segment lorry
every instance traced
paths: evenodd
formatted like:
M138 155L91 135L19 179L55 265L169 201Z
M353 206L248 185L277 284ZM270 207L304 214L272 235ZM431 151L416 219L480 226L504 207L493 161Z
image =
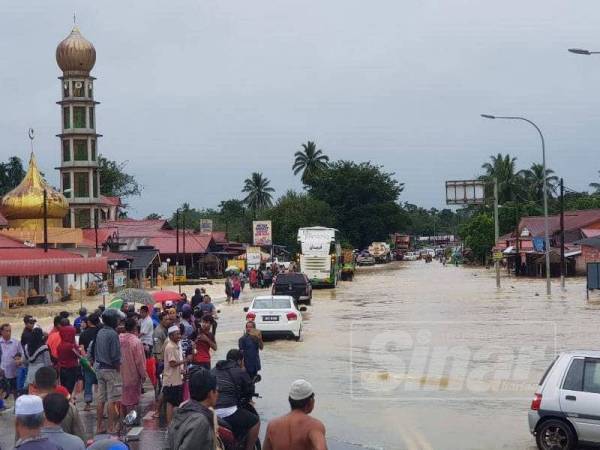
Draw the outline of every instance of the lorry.
M353 279L356 267L355 254L352 249L342 249L342 261L341 280L346 281L352 281Z
M372 255L376 263L387 263L391 261L391 249L389 244L385 242L373 242L368 248L369 253Z
M402 260L407 252L412 250L411 246L411 242L410 235L398 233L395 233L390 237L394 247L394 256L396 260Z

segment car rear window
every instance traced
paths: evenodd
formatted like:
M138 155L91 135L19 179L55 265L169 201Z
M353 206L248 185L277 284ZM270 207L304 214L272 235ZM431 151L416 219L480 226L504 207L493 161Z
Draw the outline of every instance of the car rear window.
M299 273L293 273L289 274L282 274L278 275L276 280L276 284L302 283L305 283L304 275L303 275Z
M253 309L286 309L290 308L290 299L258 299L254 301Z
M585 367L583 379L583 391L587 392L596 393L600 393L600 361L598 360L586 359L585 363Z
M584 364L584 359L573 359L567 373L563 383L563 389L567 390L578 391L582 391Z

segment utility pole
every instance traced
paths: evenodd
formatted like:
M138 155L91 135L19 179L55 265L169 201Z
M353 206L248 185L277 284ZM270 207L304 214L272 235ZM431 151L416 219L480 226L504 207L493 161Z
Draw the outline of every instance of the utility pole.
M498 242L499 238L499 229L498 206L498 182L496 177L494 180L494 219L495 225L494 223L495 233L495 246ZM500 275L500 265L498 259L494 257L494 261L496 276L496 285L499 290L501 286Z
M565 288L565 277L566 273L565 258L565 245L564 222L564 183L562 177L560 180L560 241L561 245L560 250L560 274L561 288L564 292Z
M180 258L179 253L179 233L180 229L179 214L180 214L179 209L177 209L176 214L176 258L175 271L174 278L179 276L178 273L179 262ZM179 293L181 293L181 285L179 282L178 285Z
M44 252L48 253L48 226L47 219L48 221L47 204L47 191L45 187L44 186L43 193L43 234L44 242L43 244Z

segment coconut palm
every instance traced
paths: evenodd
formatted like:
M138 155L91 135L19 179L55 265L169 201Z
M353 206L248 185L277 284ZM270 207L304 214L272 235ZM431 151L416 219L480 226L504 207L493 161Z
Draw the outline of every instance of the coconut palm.
M516 174L516 157L511 157L509 154L503 155L499 153L495 156L490 156L491 161L482 165L482 168L486 170L486 174L480 178L487 181L489 186L493 186L494 178L498 181L498 195L500 204L509 201L514 200L522 189L522 179Z
M544 183L544 170L542 164L533 163L530 169L522 170L517 174L522 177L526 191L530 200L535 201L542 201L543 197ZM545 178L548 188L548 195L551 196L556 193L556 188L559 180L552 169L547 168Z
M295 176L301 172L302 172L301 180L304 184L308 184L311 178L315 176L321 171L327 167L329 159L329 157L325 155L321 149L317 150L316 145L313 141L309 141L305 144L302 144L303 151L297 151L295 154L295 160L292 169Z
M256 217L256 212L271 206L272 204L272 192L274 192L273 188L269 186L270 180L261 174L263 173L253 172L250 178L244 179L244 186L242 192L247 193L247 195L243 201L253 212Z
M589 184L590 187L594 189L596 194L600 194L600 183L594 182L593 182ZM600 175L600 170L599 173Z

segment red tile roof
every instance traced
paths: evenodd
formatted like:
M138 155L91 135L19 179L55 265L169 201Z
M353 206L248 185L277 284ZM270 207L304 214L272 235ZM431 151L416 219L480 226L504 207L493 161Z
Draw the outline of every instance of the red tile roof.
M596 222L600 222L600 209L591 209L589 210L566 211L564 215L565 231L578 230L586 227ZM522 218L519 225L519 229L527 228L530 232L532 237L536 237L543 236L544 232L544 216L536 216L534 217L526 217ZM551 235L560 230L560 215L549 216L549 229Z
M212 234L212 236L215 242L220 244L227 243L227 237L226 232L222 231L213 231Z
M164 231L159 235L148 238L148 245L151 245L158 249L161 254L175 254L177 249L176 230L170 230L168 231ZM206 253L213 238L209 235L200 235L187 231L185 237L185 249L186 253ZM179 241L179 249L180 253L183 252L183 232L180 232Z
M100 246L107 241L107 240L115 235L117 230L112 228L98 228L97 232L98 234L98 242ZM82 229L84 239L89 242L93 242L95 247L95 237L96 233L95 229Z
M22 243L24 242L9 237L4 235L0 234L0 249L7 248L32 248Z

